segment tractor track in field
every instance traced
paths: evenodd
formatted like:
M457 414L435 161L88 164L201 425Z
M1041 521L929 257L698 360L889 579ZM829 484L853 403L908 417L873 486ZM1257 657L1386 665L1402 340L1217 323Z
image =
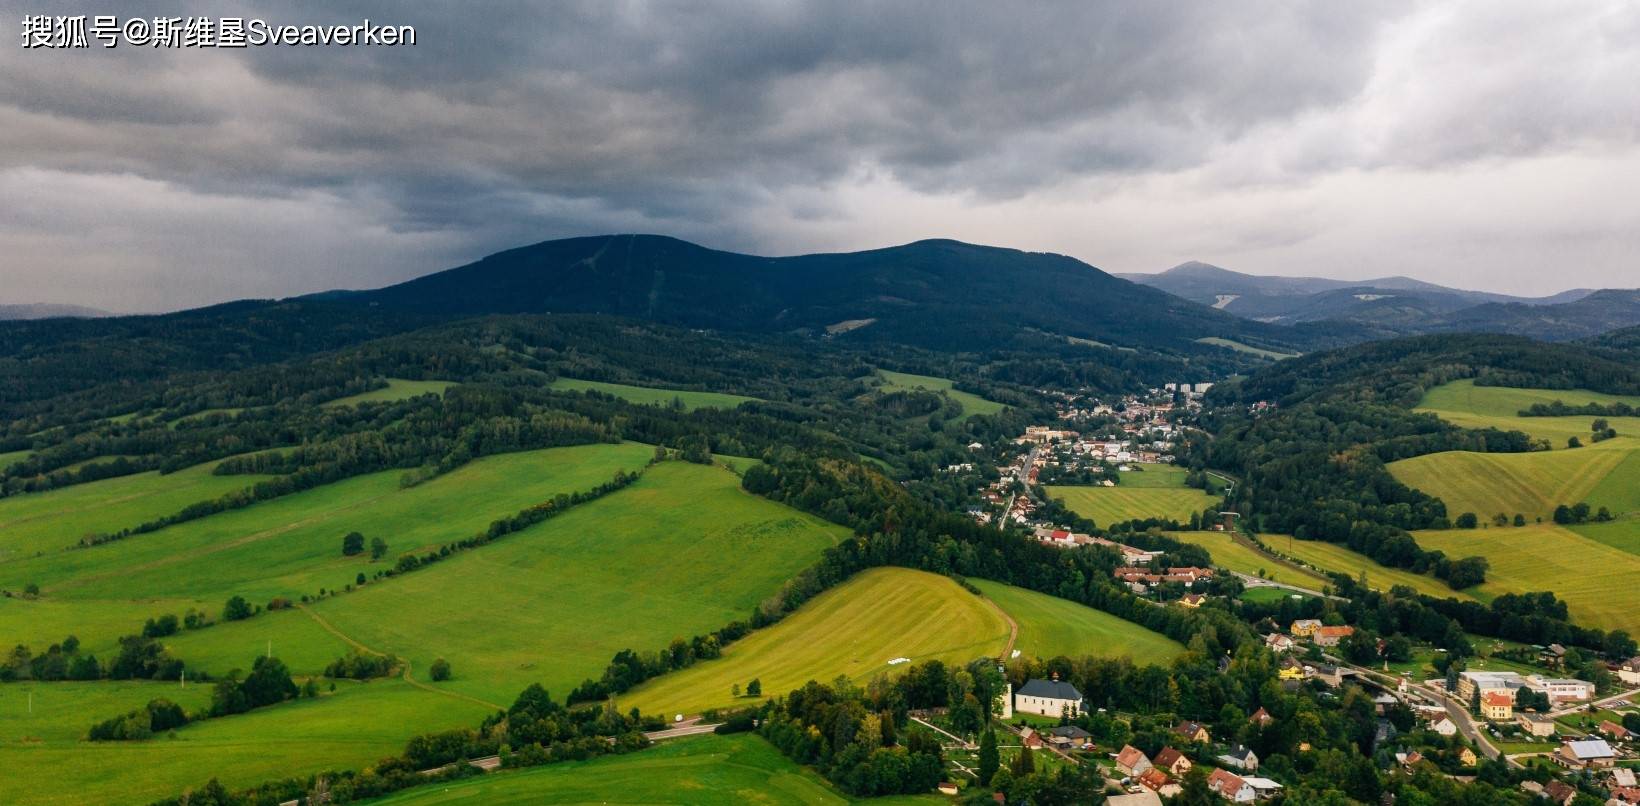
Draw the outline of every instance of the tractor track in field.
M1009 628L1009 635L1007 643L1000 656L1004 660L1009 659L1016 644L1019 633L1019 626L1016 620L1005 610L993 600L981 595L982 600L999 615L1004 619Z
M401 678L412 686L433 693L463 700L498 710L505 710L505 706L465 694L438 688L414 678L411 663L408 659L400 658L404 665ZM380 657L389 657L388 653L382 652L366 645L349 636L304 605L299 604L294 607L309 616L318 626L360 652Z

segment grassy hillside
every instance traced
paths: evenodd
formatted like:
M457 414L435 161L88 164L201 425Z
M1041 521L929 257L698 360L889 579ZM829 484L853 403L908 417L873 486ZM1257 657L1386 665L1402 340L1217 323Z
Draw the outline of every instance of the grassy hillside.
M1280 352L1254 347L1234 340L1216 337L1206 337L1195 339L1199 343L1221 347L1271 360L1281 360L1296 357L1298 353Z
M1234 572L1256 576L1262 571L1264 578L1311 588L1327 581L1319 575L1301 572L1281 564L1253 548L1236 541L1228 533L1209 531L1168 533L1174 539L1203 546L1211 555L1215 566L1226 568Z
M1384 566L1369 558L1340 545L1318 541L1290 540L1286 535L1260 535L1260 540L1279 553L1296 558L1324 571L1345 574L1356 579L1365 571L1369 587L1385 591L1397 585L1404 585L1429 595L1444 598L1463 595L1433 576L1413 573L1409 570Z
M821 806L851 802L812 771L796 765L755 734L707 736L674 741L634 754L558 764L409 790L370 803L385 806L435 806L441 804L482 804L500 806L547 803L660 803L700 805L745 804ZM942 803L943 797L871 799L872 804L925 802Z
M1050 486L1046 488L1049 497L1063 500L1072 510L1102 526L1135 519L1162 518L1183 522L1188 521L1190 516L1216 504L1218 499L1199 489L1182 486L1182 473L1178 478L1178 486L1146 486L1151 480L1148 473L1126 474L1119 485L1114 487L1071 486ZM1127 484L1130 478L1144 480L1139 484Z
M681 401L685 409L690 410L701 408L733 408L744 402L755 400L751 397L722 393L665 389L565 378L558 378L550 387L556 390L573 391L594 391L614 396L633 403L648 405L671 405L674 400Z
M463 553L417 572L309 606L186 635L172 643L180 656L227 663L268 640L284 646L328 645L340 651L342 640L411 660L413 669L426 670L438 656L450 660L457 674L444 688L493 703L504 703L530 682L541 682L560 697L587 677L597 677L615 652L627 648L657 650L673 638L701 634L748 615L753 607L842 536L842 529L741 491L736 477L724 469L674 462L653 467L639 483L477 550ZM297 671L316 671L298 659L289 661ZM311 652L316 663L325 652ZM333 634L327 642L318 630Z
M1166 663L1183 651L1183 646L1164 636L1112 615L1068 600L988 580L969 580L1019 624L1019 636L1015 646L1022 654L1048 658L1063 656L1129 657L1137 664Z
M0 452L0 470L3 470L12 464L22 460L31 455L33 451L29 449L7 452Z
M210 473L216 463L208 463L165 475L152 471L0 499L0 578L12 579L5 571L9 563L41 553L54 554L73 544L88 533L111 532L176 512L188 505L251 486L267 476L215 476Z
M1549 523L1523 527L1417 532L1416 537L1424 548L1440 550L1451 556L1485 555L1491 564L1486 581L1474 591L1484 599L1504 592L1552 591L1566 603L1574 621L1594 627L1640 632L1640 614L1633 605L1634 580L1640 579L1640 556Z
M1550 404L1557 400L1570 404L1626 402L1640 406L1640 397L1611 395L1583 390L1530 389L1476 386L1472 380L1461 380L1430 389L1419 403L1418 410L1430 412L1458 425L1476 428L1493 427L1508 430L1518 430L1548 441L1552 449L1565 449L1568 437L1577 436L1587 444L1592 416L1546 417L1520 417L1517 413L1536 403ZM1640 436L1640 417L1607 418L1620 435ZM1630 440L1628 448L1640 447L1640 443ZM1612 448L1616 444L1601 443Z
M628 693L622 702L650 712L693 713L704 709L757 702L749 698L733 698L731 686L760 678L765 697L779 696L812 680L829 681L841 675L860 683L895 670L887 661L901 657L917 661L936 658L957 664L1004 650L1010 629L998 610L943 576L901 568L872 568L819 596L782 621L732 644L721 657L654 680Z
M407 399L425 394L441 394L455 383L437 380L410 380L389 378L387 387L330 401L323 405L331 407L371 402L389 402Z
M1442 499L1451 518L1468 511L1486 519L1500 512L1510 516L1521 512L1529 520L1548 519L1557 505L1587 502L1593 507L1607 506L1614 514L1640 510L1640 440L1614 439L1580 450L1521 453L1478 453L1453 450L1390 463L1389 470L1400 482Z
M1004 405L967 392L960 391L953 388L953 381L943 378L882 370L878 371L883 380L882 388L892 391L906 391L917 389L944 393L957 402L962 408L964 417L993 414L1002 410Z

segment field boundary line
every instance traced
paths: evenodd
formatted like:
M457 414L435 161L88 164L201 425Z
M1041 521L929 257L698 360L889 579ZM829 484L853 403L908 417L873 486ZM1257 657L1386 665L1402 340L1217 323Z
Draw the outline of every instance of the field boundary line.
M438 688L414 678L411 661L407 659L401 659L405 665L401 678L413 687L433 693L463 700L498 710L506 710L502 705L461 693ZM381 657L388 657L388 653L376 650L350 637L304 605L299 604L294 607L303 612L323 629L359 651Z

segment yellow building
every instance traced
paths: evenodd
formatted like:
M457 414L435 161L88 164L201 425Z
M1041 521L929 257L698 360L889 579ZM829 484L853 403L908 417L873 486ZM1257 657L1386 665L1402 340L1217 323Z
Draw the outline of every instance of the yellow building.
M1484 694L1481 699L1481 714L1486 720L1497 722L1513 720L1513 698L1508 692L1500 691L1492 691Z

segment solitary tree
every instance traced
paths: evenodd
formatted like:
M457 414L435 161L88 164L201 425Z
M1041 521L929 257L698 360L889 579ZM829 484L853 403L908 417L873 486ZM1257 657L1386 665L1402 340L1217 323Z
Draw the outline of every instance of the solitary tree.
M371 557L372 561L379 560L387 553L388 544L381 536L377 536L371 539Z
M737 698L741 697L741 688L739 683L733 683L731 689L732 697Z
M364 536L360 533L356 531L349 533L342 538L342 552L344 556L354 556L363 552L365 544Z
M430 666L429 673L432 680L436 682L441 682L450 679L452 672L450 663L445 658L438 658Z
M747 684L746 691L747 695L753 697L758 697L762 695L760 679L754 678Z
M223 613L223 619L227 621L241 620L250 617L253 613L250 604L241 596L235 595L226 602Z
M1455 522L1456 527L1462 529L1473 529L1477 527L1478 523L1478 518L1473 512L1466 512L1459 515Z

